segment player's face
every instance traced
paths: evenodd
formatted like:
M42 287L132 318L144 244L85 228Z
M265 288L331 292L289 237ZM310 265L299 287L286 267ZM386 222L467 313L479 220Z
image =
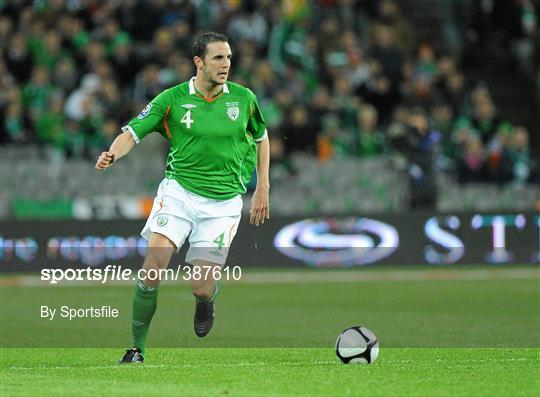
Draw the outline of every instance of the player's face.
M207 45L207 53L198 66L202 71L207 81L215 85L222 85L226 83L231 65L231 59L232 53L229 44L225 42L212 42Z

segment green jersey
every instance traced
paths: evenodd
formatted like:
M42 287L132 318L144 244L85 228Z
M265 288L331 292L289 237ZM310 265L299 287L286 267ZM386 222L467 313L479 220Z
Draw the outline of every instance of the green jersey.
M125 132L130 132L137 143L151 132L156 131L168 139L170 144L166 168L166 177L175 179L183 188L202 196L214 199L225 200L246 192L246 187L255 169L257 158L256 143L266 138L266 125L254 93L241 85L229 82L224 85L222 92L210 99L203 97L194 87L194 77L189 81L165 90L156 97L127 125L121 129Z

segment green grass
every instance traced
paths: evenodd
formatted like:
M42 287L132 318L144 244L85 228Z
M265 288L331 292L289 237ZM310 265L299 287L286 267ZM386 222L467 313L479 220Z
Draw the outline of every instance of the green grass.
M145 364L134 367L118 367L115 363L129 343L129 328L132 285L37 287L5 284L0 290L1 396L121 396L126 395L229 396L539 396L540 390L540 289L538 270L529 268L525 273L512 273L509 269L497 268L487 273L469 273L465 270L395 273L371 270L346 271L342 281L334 280L335 272L306 271L299 276L307 282L275 281L267 282L263 276L244 283L227 283L217 304L216 325L207 338L197 339L192 331L193 299L187 284L166 284L161 287L157 314L152 324ZM379 358L373 366L343 365L336 358L332 347L339 332L348 326L362 324L374 330L382 344ZM104 304L119 308L119 319L40 319L40 305L77 307L100 306ZM392 282L387 278L402 273L403 279ZM351 281L355 276L365 281ZM270 278L280 274L272 271Z
M369 366L340 364L335 357L332 349L250 349L234 348L196 349L161 349L153 350L148 356L147 363L139 366L120 367L110 363L121 353L116 349L4 349L1 370L2 378L0 395L5 396L211 396L304 396L308 397L357 396L537 396L540 387L538 368L538 350L532 349L383 349L377 362Z

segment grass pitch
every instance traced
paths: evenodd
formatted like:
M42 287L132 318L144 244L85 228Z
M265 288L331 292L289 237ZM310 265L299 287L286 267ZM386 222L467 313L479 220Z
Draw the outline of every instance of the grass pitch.
M132 285L95 285L60 287L26 286L5 280L1 292L1 396L346 396L538 396L540 391L540 288L537 268L500 270L445 270L396 272L367 270L337 272L311 271L293 273L279 272L247 274L245 283L227 283L217 303L216 324L209 337L197 339L192 330L193 300L187 284L165 284L160 289L159 308L152 324L145 363L139 367L114 365L129 344L129 325ZM332 346L339 332L350 325L368 325L378 336L382 347L377 362L368 366L341 364L335 356ZM119 319L40 319L40 305L80 307L98 306L104 304L118 307Z
M110 363L121 353L116 349L3 349L1 396L247 396L322 396L537 396L540 386L538 374L538 349L398 349L383 349L377 362L371 366L343 365L337 362L332 349L224 348L190 349L153 349L148 356L147 363L137 366L118 366Z

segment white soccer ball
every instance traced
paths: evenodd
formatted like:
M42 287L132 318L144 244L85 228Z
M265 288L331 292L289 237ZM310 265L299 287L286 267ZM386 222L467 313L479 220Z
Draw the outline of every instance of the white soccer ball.
M336 343L336 355L345 364L351 363L366 364L373 364L377 358L379 351L379 343L375 334L368 328L361 326L353 326L343 331L338 337Z

